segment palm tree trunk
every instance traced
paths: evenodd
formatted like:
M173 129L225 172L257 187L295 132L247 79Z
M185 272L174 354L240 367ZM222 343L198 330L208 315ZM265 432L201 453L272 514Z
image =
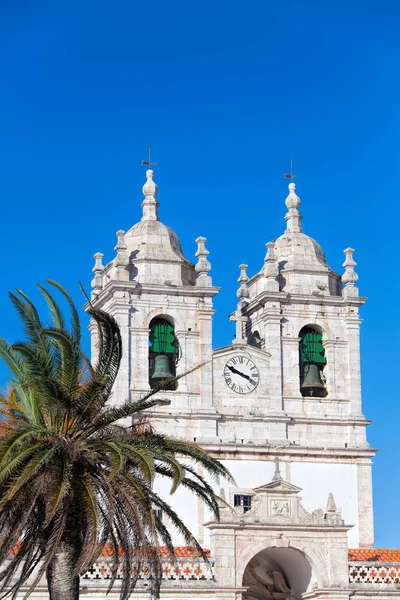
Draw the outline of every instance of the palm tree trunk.
M60 546L47 570L47 582L50 600L79 600L79 576L74 574L74 557L77 551L72 544L63 541Z

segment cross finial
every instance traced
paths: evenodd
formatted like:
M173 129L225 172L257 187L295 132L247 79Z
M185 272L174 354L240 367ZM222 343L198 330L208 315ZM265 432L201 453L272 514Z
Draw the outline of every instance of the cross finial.
M291 156L290 159L290 174L286 173L285 175L284 173L284 178L289 179L293 182L293 181L296 177L296 175L294 175L293 162L293 156Z
M150 167L156 165L158 164L156 162L152 162L151 157L151 150L152 146L150 142L148 145L148 161L141 161L142 166L143 166L145 165Z
M274 458L275 468L275 472L272 481L282 481L282 477L280 471L280 462L278 457L276 457Z

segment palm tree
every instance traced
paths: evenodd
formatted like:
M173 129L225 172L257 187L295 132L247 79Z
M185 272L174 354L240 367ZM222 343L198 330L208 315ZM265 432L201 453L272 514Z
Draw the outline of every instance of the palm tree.
M118 407L107 405L120 365L122 345L119 327L111 315L90 306L88 311L98 330L98 361L93 367L82 351L79 315L71 297L61 285L49 280L69 304L71 323L67 325L60 307L47 289L39 286L47 302L51 318L51 325L43 325L36 308L29 298L19 290L10 297L23 322L27 340L10 345L0 337L0 354L12 373L9 390L1 396L0 421L0 539L0 598L15 598L23 585L27 588L26 598L46 574L50 600L77 600L79 596L79 576L96 561L106 544L111 544L113 554L111 588L116 578L118 563L124 561L124 576L121 583L120 600L128 600L143 564L148 568L151 595L158 598L161 579L161 545L165 546L173 558L173 546L171 536L155 509L161 509L190 545L206 560L202 548L172 508L154 490L153 482L156 476L171 479L171 494L181 485L201 498L218 519L219 514L217 496L204 476L231 478L225 467L196 445L156 433L151 426L143 426L143 412L170 401L151 398L159 390L153 390L139 401L126 401ZM122 425L129 416L134 424L130 427ZM206 476L198 474L200 464Z

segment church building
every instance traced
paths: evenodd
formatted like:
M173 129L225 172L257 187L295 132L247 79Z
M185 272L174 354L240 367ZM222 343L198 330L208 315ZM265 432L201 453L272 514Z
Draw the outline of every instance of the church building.
M166 389L158 396L170 398L171 404L150 411L157 431L196 442L229 467L237 486L222 481L220 494L228 504L221 507L221 521L215 521L198 498L180 488L172 497L161 482L159 488L209 554L210 561L207 565L176 537L177 563L166 558L161 597L169 600L314 599L335 600L400 598L400 552L374 548L371 460L375 453L365 437L368 421L362 411L360 367L360 309L367 299L359 294L352 247L344 250L343 272L339 275L330 268L320 245L301 230L300 200L291 181L286 201L285 230L275 241L266 241L266 253L260 248L260 269L248 275L245 263L239 266L237 301L229 318L235 322L236 334L231 344L213 350L213 301L219 290L212 277L205 237L198 236L194 262L184 256L177 234L161 222L153 171L147 170L141 219L126 232L118 230L115 260L103 266L101 253L95 254L92 303L113 315L121 327L124 353L112 400L116 404L141 397L164 380ZM82 578L82 589L88 598L104 598L109 580L110 558L104 555ZM134 596L146 598L146 574L142 573ZM96 361L96 334L92 329L92 358ZM171 386L167 379L189 371ZM117 588L107 597L118 598Z

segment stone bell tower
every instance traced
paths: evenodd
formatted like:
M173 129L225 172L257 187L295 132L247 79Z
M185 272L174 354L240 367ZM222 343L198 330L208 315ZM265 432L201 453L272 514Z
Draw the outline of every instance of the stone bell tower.
M295 184L291 182L286 203L288 210L285 219L287 224L285 232L274 242L266 243L267 251L263 269L249 281L249 300L244 306L243 314L247 317L246 334L250 343L259 338L261 345L271 352L271 368L274 372L270 382L273 410L318 413L317 406L322 405L319 411L327 416L339 413L355 423L353 435L336 432L348 446L365 447L365 420L362 414L361 399L359 336L360 319L358 309L367 299L358 296L358 289L355 285L358 278L354 270L353 249L345 249L345 274L341 277L330 268L320 245L302 231L299 209L300 200L295 191ZM302 388L310 364L317 366L318 385ZM314 340L302 333L305 328L316 333ZM308 356L303 355L308 343L316 345L314 349L309 348ZM299 428L297 435L299 442L304 434Z
M345 250L344 273L341 277L330 268L320 245L303 232L299 210L300 200L292 181L286 201L286 230L279 238L266 244L267 250L263 269L249 280L247 297L235 319L243 324L242 336L251 344L269 353L268 375L269 387L269 414L284 422L289 455L302 447L314 453L314 460L333 462L337 465L351 464L356 468L359 538L360 546L373 546L373 536L371 458L374 454L366 440L366 427L369 423L362 414L360 365L359 308L367 299L359 296L352 247Z
M95 254L94 278L92 282L92 301L94 306L108 311L115 317L120 326L123 340L123 356L120 370L113 393L113 402L118 403L141 397L160 381L152 379L161 363L169 369L172 375L179 375L204 362L203 367L178 381L175 389L167 391L172 403L168 410L162 411L163 420L162 431L176 435L196 437L196 425L180 424L175 417L179 414L191 414L199 410L205 413L212 411L212 380L211 371L213 298L219 290L214 287L209 273L211 266L208 260L204 237L197 237L197 264L192 264L183 254L180 242L175 232L160 221L157 197L158 188L153 179L153 170L149 169L146 173L147 180L143 187L142 218L125 233L121 230L117 232L116 257L104 267L102 263L103 254ZM94 360L96 355L96 338L92 335L92 353ZM166 330L169 337L166 346L161 338ZM156 360L159 355L164 357L163 361Z

